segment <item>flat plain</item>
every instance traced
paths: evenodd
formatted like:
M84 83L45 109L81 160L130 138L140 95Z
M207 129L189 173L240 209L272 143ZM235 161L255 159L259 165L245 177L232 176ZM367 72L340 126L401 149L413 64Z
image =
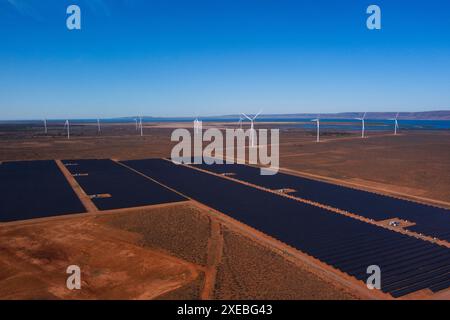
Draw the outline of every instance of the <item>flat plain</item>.
M294 263L283 254L228 223L218 219L205 208L193 202L148 207L24 221L0 224L1 249L0 298L7 299L30 298L69 299L73 298L92 299L103 298L140 299L156 298L163 299L211 299L268 298L291 299L344 299L367 298L300 261ZM322 143L314 143L314 132L298 129L283 129L280 134L280 166L288 172L303 175L309 175L384 193L404 196L447 207L450 200L450 132L402 132L396 136L384 133L369 134L369 138L361 139L355 133L333 132L324 135ZM73 125L71 140L66 139L61 126L50 126L48 135L44 135L39 125L0 125L0 161L56 159L105 158L124 160L169 157L174 142L170 142L170 134L175 126L151 124L144 126L144 137L140 137L132 124L104 124L100 135L92 125ZM65 266L78 263L86 271L83 284L89 289L76 293L65 290ZM217 128L231 125L210 124Z

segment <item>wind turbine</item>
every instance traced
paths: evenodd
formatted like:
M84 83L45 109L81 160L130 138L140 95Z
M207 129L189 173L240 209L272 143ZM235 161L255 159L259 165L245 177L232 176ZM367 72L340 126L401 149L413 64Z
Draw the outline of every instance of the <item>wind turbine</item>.
M98 133L102 132L101 131L100 119L97 119L97 121Z
M47 120L46 119L42 120L44 121L44 131L46 135L48 131L47 128Z
M194 129L194 133L197 134L198 134L199 130L199 122L198 117L196 117L193 122Z
M320 115L317 115L319 116L315 119L310 120L317 123L317 135L316 142L320 142Z
M238 123L240 129L242 129L242 119L243 121L242 115L240 115Z
M67 128L67 139L70 139L70 125L69 120L66 120L64 127L65 128Z
M394 135L398 134L397 133L398 127L399 129L398 123L398 119L399 113L397 113L395 118L388 119L394 121Z
M365 136L365 120L366 112L365 112L362 118L356 118L354 119L362 121L362 131L361 138L364 138Z
M143 129L142 120L142 116L138 117L141 119L139 121L140 133L141 138L143 135Z
M261 112L260 110L257 114L252 117L250 117L243 113L242 115L247 118L251 122L250 133L250 141L251 147L254 147L256 145L254 144L255 136L254 121Z

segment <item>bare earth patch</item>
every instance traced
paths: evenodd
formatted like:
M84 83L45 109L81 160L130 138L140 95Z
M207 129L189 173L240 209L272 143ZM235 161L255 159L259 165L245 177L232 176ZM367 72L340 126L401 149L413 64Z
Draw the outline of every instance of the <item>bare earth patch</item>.
M199 211L196 207L189 205L176 205L170 207L158 208L143 210L138 209L134 212L128 212L111 215L103 215L96 218L99 222L104 223L112 227L133 232L140 235L139 243L143 246L160 250L165 250L171 254L190 262L204 266L206 262L207 246L209 235L209 219Z
M198 266L159 251L141 247L139 235L110 227L96 222L94 216L88 216L24 225L2 226L0 230L0 299L151 299L181 287L197 279L200 273ZM70 265L78 265L81 269L82 289L71 291L66 288L66 268Z

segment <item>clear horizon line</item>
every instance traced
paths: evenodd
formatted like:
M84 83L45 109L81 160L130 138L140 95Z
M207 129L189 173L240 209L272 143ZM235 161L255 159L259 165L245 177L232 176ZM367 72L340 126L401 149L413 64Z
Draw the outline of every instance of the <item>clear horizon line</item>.
M74 116L68 117L60 117L24 118L4 119L0 119L0 121L6 122L17 121L41 121L46 120L50 121L67 120L94 120L98 119L103 120L126 119L138 118L140 116L132 115L134 116L127 115L122 116L98 117L78 117ZM311 112L285 113L269 113L265 114L263 113L258 117L295 117L296 115L301 116L317 116L319 113L321 116L332 115L360 114L366 111L346 111L344 112L339 112L315 113ZM240 115L240 112L235 114L206 115L190 116L156 116L142 115L141 118L164 119L185 119L206 118L223 118L232 117L234 118ZM407 114L409 116L416 114L443 113L448 112L450 117L450 108L446 110L444 109L425 111L405 111L399 112L399 116ZM397 111L371 111L366 113L367 115L388 114L397 114Z

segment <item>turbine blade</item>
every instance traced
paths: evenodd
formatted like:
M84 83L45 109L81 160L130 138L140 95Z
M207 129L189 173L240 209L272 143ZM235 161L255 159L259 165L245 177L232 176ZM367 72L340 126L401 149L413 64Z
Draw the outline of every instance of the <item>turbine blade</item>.
M261 110L255 115L254 115L253 119L256 119L262 112L262 110Z
M241 114L249 120L251 121L254 120L245 114L243 113Z

